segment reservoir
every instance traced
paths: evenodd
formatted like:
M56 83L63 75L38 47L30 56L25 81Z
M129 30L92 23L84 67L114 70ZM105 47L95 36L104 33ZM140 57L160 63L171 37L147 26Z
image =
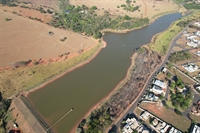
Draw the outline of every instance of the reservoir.
M72 128L80 121L89 110L92 107L107 95L111 92L118 83L126 77L127 70L130 65L131 61L130 57L133 55L133 50L145 44L149 43L154 35L167 29L172 22L182 17L180 13L176 13L163 16L154 21L152 24L141 29L134 30L130 32L121 34L117 33L113 33L107 32L103 37L104 41L107 43L107 47L101 50L101 52L89 63L68 73L62 77L40 89L30 93L28 96L34 107L48 124L51 125L68 111L72 108L75 110L69 114L56 125L52 128L59 133L69 133Z

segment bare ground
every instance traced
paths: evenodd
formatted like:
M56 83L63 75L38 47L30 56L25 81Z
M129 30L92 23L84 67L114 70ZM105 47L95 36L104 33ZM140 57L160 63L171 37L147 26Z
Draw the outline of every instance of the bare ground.
M6 13L2 7L0 7L0 17L1 21L0 25L1 29L0 35L1 41L0 64L0 68L3 67L14 64L15 62L22 61L43 59L47 59L57 57L62 54L70 52L71 53L77 53L81 48L86 49L90 47L97 42L91 37L87 37L74 33L70 31L66 31L61 29L57 29L37 21L26 18L7 12ZM54 35L48 35L49 31L53 31ZM65 38L64 37L68 38L63 42L59 40ZM3 20L6 18L12 19L9 21Z

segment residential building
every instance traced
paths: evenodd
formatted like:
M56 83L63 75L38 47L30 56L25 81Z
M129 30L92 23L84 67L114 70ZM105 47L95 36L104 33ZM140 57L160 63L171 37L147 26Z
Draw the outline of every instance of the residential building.
M157 102L159 98L157 97L159 96L157 96L152 93L148 93L145 97L145 99L153 102Z
M162 72L166 73L168 69L164 67L162 70Z
M187 42L187 45L193 47L193 48L197 48L198 46L198 44L193 42Z
M165 88L166 90L167 86L166 83L163 82L159 80L155 80L154 83L156 85L162 88Z
M149 120L149 117L152 115L148 112L146 111L140 116L145 122L148 118Z
M135 130L141 133L149 133L149 130L147 128L134 118L129 118L126 120L126 124L122 129L122 133L131 133Z
M193 63L188 63L188 64L181 66L184 68L188 71L190 72L194 72L198 70L198 66L197 66Z
M194 114L198 116L200 115L200 101L198 101L196 105L192 108L191 112L193 113L191 114Z
M200 133L200 127L196 125L194 125L193 130L192 128L191 133Z
M152 89L152 92L155 94L162 94L164 92L162 88L156 85L154 85Z

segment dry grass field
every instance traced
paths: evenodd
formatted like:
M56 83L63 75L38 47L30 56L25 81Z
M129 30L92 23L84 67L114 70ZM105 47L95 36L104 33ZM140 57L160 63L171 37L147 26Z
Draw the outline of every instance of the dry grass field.
M122 4L126 4L126 0L106 0L108 1L102 0L70 0L70 3L74 5L78 5L80 6L83 4L90 7L95 6L97 6L98 10L97 13L101 14L105 11L107 10L108 11L112 14L119 15L128 15L134 17L139 17L144 16L142 17L147 17L151 18L158 15L170 12L172 12L176 11L180 9L178 5L177 5L171 0L156 1L152 0L136 0L134 4L134 0L132 0L131 5L137 6L141 7L138 9L141 11L137 11L133 12L123 10L123 7L120 7ZM118 5L120 8L117 8Z
M74 53L81 49L81 44L84 50L85 49L90 47L97 42L91 37L86 37L72 32L54 28L38 21L25 18L9 12L4 12L4 8L0 7L0 17L1 21L0 25L1 29L0 34L1 41L0 64L0 68L7 66L19 61L36 60L41 59L47 59L57 57L62 54L69 52ZM65 38L64 37L68 38L63 42L59 40ZM53 32L53 35L48 35L49 31ZM11 19L9 22L5 20L6 18Z
M151 103L153 104L149 103L142 103L140 106L144 109L148 110L151 113L155 115L161 119L174 126L184 132L187 132L189 128L191 123L190 120L189 120L183 116L178 115L173 111L169 109L167 109L163 106L158 106L157 104Z

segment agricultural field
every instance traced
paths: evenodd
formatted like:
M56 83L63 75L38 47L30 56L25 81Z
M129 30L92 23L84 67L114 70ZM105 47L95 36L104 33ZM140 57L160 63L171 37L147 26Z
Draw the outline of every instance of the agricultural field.
M43 59L48 59L57 57L62 54L67 53L71 53L69 54L76 53L81 49L86 49L97 43L92 37L88 37L69 31L54 28L43 23L16 15L9 12L5 12L4 9L0 8L0 19L2 20L0 24L1 29L0 36L2 42L1 47L1 51L0 55L1 59L1 63L0 67L10 66L19 61L23 61ZM65 38L65 40L62 39Z
M99 14L103 14L105 10L106 11L109 11L110 14L121 15L128 15L132 17L149 17L150 19L154 17L158 16L162 14L176 11L180 9L182 12L184 9L175 4L172 0L155 1L153 0L134 0L130 1L120 0L109 1L101 0L70 0L70 3L74 5L78 5L80 6L83 4L90 7L95 6L97 6L98 10L97 13ZM138 5L139 9L133 12L125 10L124 9L123 5L137 7Z

